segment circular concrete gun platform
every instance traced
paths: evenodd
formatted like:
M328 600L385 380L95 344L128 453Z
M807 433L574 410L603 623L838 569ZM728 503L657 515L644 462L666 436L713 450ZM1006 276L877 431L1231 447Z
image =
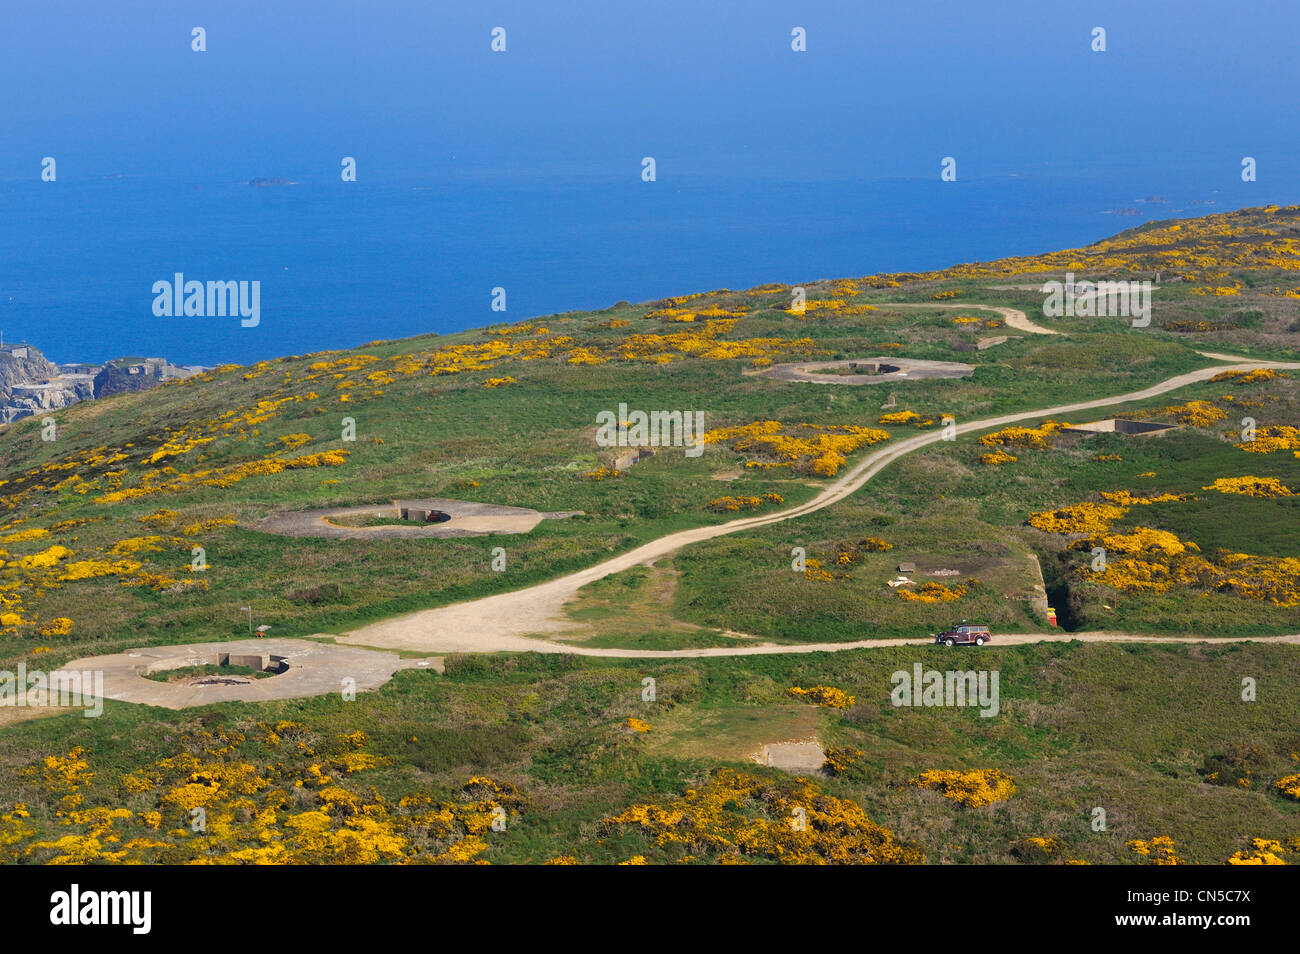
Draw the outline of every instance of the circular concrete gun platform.
M524 508L436 498L396 500L391 505L381 504L288 512L269 515L253 528L283 535L357 539L436 538L473 536L497 533L504 534L528 533L544 519L559 519L580 515L582 511L544 512ZM362 523L369 518L401 522L368 526Z
M409 668L442 669L442 658L404 659L393 653L290 639L251 639L243 640L135 649L117 654L89 657L67 662L60 670L103 672L103 697L109 699L176 709L226 702L256 702L339 693L349 688L359 692L383 686L397 671ZM171 683L148 678L163 672L201 666L243 667L267 674L263 677L220 674L191 676Z
M964 363L885 356L871 358L778 364L754 374L784 381L798 381L824 384L861 385L927 379L962 378L974 373L975 367Z

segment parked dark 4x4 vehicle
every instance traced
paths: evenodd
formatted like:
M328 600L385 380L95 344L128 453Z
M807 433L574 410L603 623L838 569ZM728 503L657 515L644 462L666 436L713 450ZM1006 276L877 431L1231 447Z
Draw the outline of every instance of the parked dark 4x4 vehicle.
M991 640L991 635L987 626L968 624L963 622L935 635L935 643L948 646L961 645L972 645L981 646Z

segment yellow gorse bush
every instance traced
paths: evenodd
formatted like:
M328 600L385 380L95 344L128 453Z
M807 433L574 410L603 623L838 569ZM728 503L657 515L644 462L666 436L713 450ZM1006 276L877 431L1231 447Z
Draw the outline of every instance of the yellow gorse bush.
M855 696L837 688L829 686L818 685L806 689L799 687L792 687L786 690L786 694L798 698L804 698L815 704L840 709L847 709L855 703Z
M70 633L73 627L73 622L70 618L64 617L57 617L52 619L46 624L40 627L38 631L39 635L43 637L57 637L67 635Z
M924 417L912 411L893 412L882 416L878 419L878 424L885 425L909 425L922 428L934 425L934 418Z
M1274 784L1275 789L1284 796L1293 800L1300 801L1300 774L1294 774L1278 779Z
M61 545L55 544L37 553L22 557L17 562L18 566L27 569L45 569L54 567L61 560L73 555L73 551Z
M344 449L336 449L289 459L275 457L245 462L220 469L182 473L169 469L146 472L139 486L107 493L96 498L98 503L112 503L148 495L180 491L193 484L223 488L228 488L248 477L274 475L284 471L325 466L334 467L343 465L351 452Z
M908 602L931 603L938 603L955 601L965 596L968 590L966 585L956 585L949 587L934 581L930 581L922 584L914 591L900 587L895 591L898 598Z
M19 543L41 538L49 535L49 530L44 528L31 528L8 535L2 539L6 543Z
M179 744L188 749L117 778L108 806L82 806L96 778L84 748L48 758L26 771L60 807L50 820L60 835L41 839L25 805L0 816L0 861L62 863L351 863L478 863L489 846L485 837L497 814L518 815L525 801L512 784L478 776L470 779L449 799L420 792L391 803L370 789L368 793L346 788L334 775L348 776L390 761L358 750L357 734L340 737L341 751L305 767L282 763L258 766L238 758L245 734L225 730L187 733ZM301 751L313 751L306 728L294 722L257 725L264 742L275 747L294 737ZM207 829L195 833L190 826L190 808L204 809Z
M725 444L738 453L753 454L772 462L792 464L799 472L826 477L834 476L847 461L846 455L889 438L888 432L852 425L785 424L769 420L728 428L717 429L707 432L703 439L705 443Z
M1236 442L1235 446L1248 452L1265 454L1288 450L1296 451L1300 457L1300 428L1288 425L1267 425L1257 428L1253 440Z
M1017 789L1011 776L997 769L982 769L973 771L933 770L927 771L909 781L909 785L938 792L946 798L968 807L981 807L1009 799Z
M1161 559L1125 558L1108 562L1106 570L1094 576L1098 582L1122 590L1133 590L1163 593L1176 586L1204 589L1269 602L1281 607L1300 606L1300 558L1280 558L1226 553L1211 561L1192 553L1185 553Z
M1113 522L1117 520L1127 512L1127 508L1109 504L1100 504L1084 502L1054 510L1032 513L1027 520L1029 525L1045 532L1063 534L1093 534L1107 531Z
M1090 546L1100 546L1111 552L1129 554L1141 554L1158 553L1172 555L1183 553L1189 546L1175 534L1167 531L1138 526L1128 533L1118 533L1094 535L1087 541Z
M1221 372L1210 379L1213 382L1232 381L1237 384L1250 384L1268 382L1280 376L1278 371L1268 368L1258 368L1249 371L1235 370L1229 370Z
M1017 446L1029 448L1046 448L1050 446L1048 440L1056 432L1069 425L1065 422L1061 422L1048 419L1035 428L1016 426L1012 426L981 436L978 440L979 444L989 447Z
M1228 858L1226 863L1230 865L1287 865L1286 861L1281 856L1288 850L1278 840L1259 838L1252 838L1250 850L1238 851Z
M1292 496L1291 490L1277 479L1270 477L1243 476L1239 477L1216 479L1212 484L1201 488L1207 490L1215 490L1221 493L1242 495L1256 497L1281 497Z
M1102 491L1100 496L1112 503L1125 508L1141 505L1148 505L1167 502L1176 502L1195 499L1194 495L1189 493L1169 493L1150 495L1135 495L1128 491L1118 491L1108 492Z
M1149 858L1152 865L1181 865L1186 863L1176 855L1176 846L1172 839L1166 836L1157 836L1147 840L1134 839L1125 842L1126 846L1136 853Z
M989 453L982 454L980 460L983 465L988 466L997 466L1018 461L1018 457L1001 450Z
M892 544L879 537L867 537L859 540L855 543L841 543L834 563L839 566L850 566L859 564L864 554L868 552L886 552L894 548ZM808 564L820 567L822 564L820 560L810 560Z
M830 774L839 775L845 772L863 756L862 750L851 747L831 747L826 750L826 754L823 769Z
M719 856L720 861L742 862L749 857L787 864L921 864L925 858L918 847L899 841L892 832L871 821L857 803L825 794L818 785L806 779L770 780L729 769L719 769L704 784L662 804L638 804L604 820L607 831L638 830L661 847Z
M1228 417L1228 412L1208 401L1200 400L1194 400L1181 405L1168 406L1163 409L1163 413L1188 426L1206 428Z
M142 462L147 465L153 465L162 460L181 456L188 453L197 447L214 441L216 437L191 437L183 439L170 441L165 443L152 453L145 457Z
M716 512L735 512L741 510L758 510L764 503L778 504L783 503L784 499L781 495L774 493L767 493L760 496L750 496L740 497L726 496L712 500L705 505L706 509Z

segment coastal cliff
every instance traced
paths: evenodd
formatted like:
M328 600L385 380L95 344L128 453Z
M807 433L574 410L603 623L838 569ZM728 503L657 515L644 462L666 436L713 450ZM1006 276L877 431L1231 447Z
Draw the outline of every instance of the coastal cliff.
M63 408L78 402L124 392L148 389L166 381L187 377L197 372L193 369L176 366L160 358L119 358L104 364L72 364L58 365L48 360L38 348L24 344L0 344L0 423L9 423L18 419Z

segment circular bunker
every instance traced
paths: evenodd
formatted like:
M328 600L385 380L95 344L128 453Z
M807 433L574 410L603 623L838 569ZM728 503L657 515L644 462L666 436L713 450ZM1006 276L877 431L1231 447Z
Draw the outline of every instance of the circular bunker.
M887 356L841 360L779 364L755 373L760 376L781 380L824 384L855 385L895 382L903 380L959 378L974 374L974 366L962 363Z
M281 674L289 670L289 662L287 656L264 652L253 652L236 648L199 652L189 651L156 659L137 671L146 677L177 670L203 666L247 668L267 676ZM258 677L239 674L219 674L192 676L185 683L189 685L244 685L252 683Z
M395 500L390 504L330 508L271 514L255 525L255 530L291 536L366 539L465 537L490 534L519 534L529 532L544 519L559 519L579 515L582 511L544 512L524 508L437 498Z
M60 670L103 672L103 698L174 709L232 701L252 702L315 696L341 692L348 687L360 691L377 688L388 682L397 671L407 668L442 668L441 658L403 659L395 653L333 645L306 640L279 638L141 648L121 653L77 659L61 666ZM204 665L239 665L274 674L273 679L223 675L167 682L148 678L158 672Z

